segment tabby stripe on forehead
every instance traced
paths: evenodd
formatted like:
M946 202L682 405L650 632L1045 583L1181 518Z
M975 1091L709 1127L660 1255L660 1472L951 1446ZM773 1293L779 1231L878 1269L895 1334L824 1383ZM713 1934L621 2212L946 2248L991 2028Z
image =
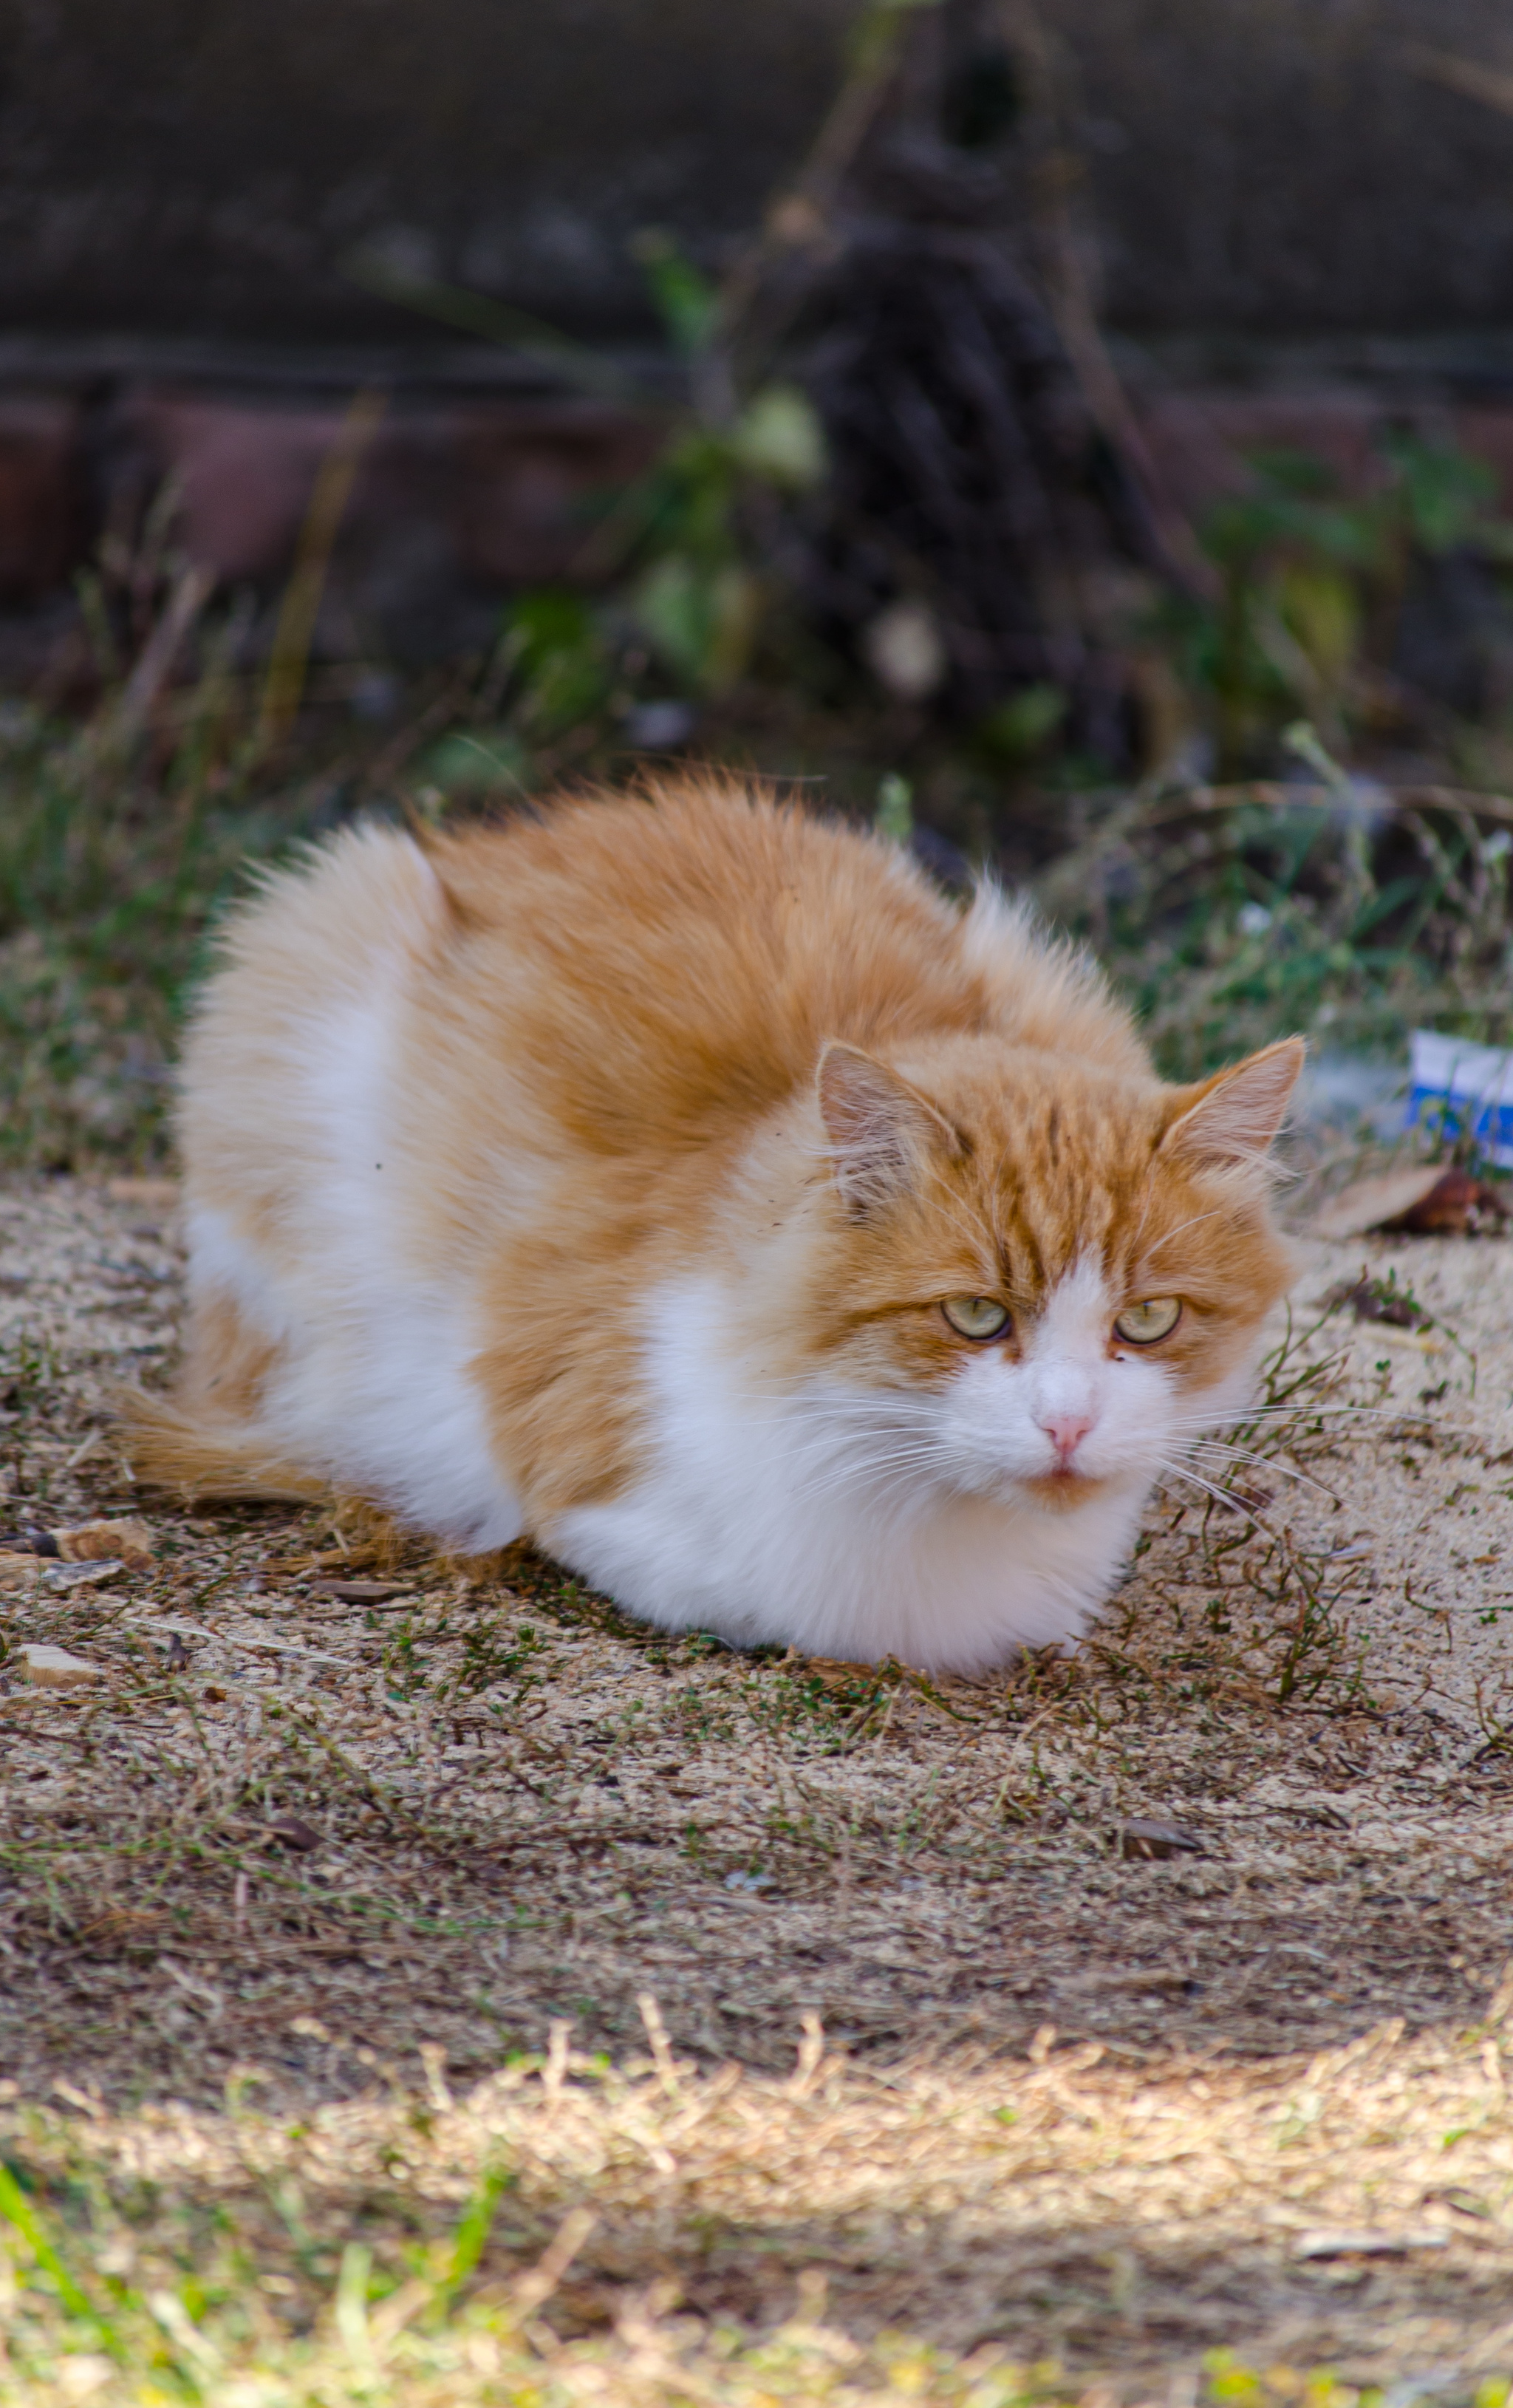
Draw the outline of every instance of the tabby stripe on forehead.
M1031 1218L1030 1204L1034 1192L1033 1175L1009 1183L1010 1159L1006 1156L1003 1183L997 1193L1006 1207L1009 1224L1007 1233L999 1237L1006 1279L1013 1285L1012 1271L1016 1263L1023 1275L1023 1283L1043 1297L1071 1270L1079 1255L1095 1254L1103 1261L1106 1276L1110 1275L1109 1247L1118 1214L1111 1199L1085 1178L1074 1177L1069 1165L1063 1170L1070 1184L1055 1200L1060 1227L1046 1227L1044 1214Z
M1005 1273L1011 1271L1014 1261L1028 1259L1029 1283L1036 1292L1044 1292L1047 1281L1047 1266L1035 1228L1026 1212L1019 1193L1012 1190L1009 1197L1010 1239L1005 1247Z

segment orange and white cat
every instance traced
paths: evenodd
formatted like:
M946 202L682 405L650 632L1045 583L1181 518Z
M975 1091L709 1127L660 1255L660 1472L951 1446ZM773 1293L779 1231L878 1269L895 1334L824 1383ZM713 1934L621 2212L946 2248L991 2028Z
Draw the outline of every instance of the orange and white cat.
M489 1551L525 1535L652 1623L844 1657L969 1670L1082 1632L1121 1569L1157 1476L1247 1401L1260 1325L1292 1268L1269 1219L1265 1158L1304 1054L1292 1039L1194 1087L1165 1086L1091 963L1045 939L990 886L959 911L894 848L699 773L633 798L567 801L537 820L424 841L379 827L348 833L264 886L234 919L187 1043L180 1107L193 1312L178 1397L139 1410L137 1471L207 1495L324 1484L364 1495L459 1549Z

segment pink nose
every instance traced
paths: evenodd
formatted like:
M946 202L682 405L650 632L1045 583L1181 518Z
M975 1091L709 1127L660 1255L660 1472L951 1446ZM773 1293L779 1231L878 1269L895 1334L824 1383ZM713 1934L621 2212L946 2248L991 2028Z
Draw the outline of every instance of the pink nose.
M1040 1426L1053 1444L1063 1467L1069 1466L1076 1450L1093 1426L1093 1416L1090 1413L1057 1413L1041 1422Z

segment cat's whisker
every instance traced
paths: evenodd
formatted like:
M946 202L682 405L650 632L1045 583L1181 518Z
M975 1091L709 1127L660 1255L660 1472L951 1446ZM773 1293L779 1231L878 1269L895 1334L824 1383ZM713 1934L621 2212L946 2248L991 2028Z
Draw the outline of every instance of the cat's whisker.
M974 1226L960 1207L945 1194L937 1194L934 1200L941 1216L977 1257L978 1268L973 1275L981 1279L984 1287L992 1289L997 1284L1001 1276L1002 1248L999 1244L985 1244L983 1228L980 1224Z
M1132 1249L1137 1250L1149 1217L1154 1193L1153 1179L1148 1170L1141 1191L1141 1207L1139 1216L1132 1235Z
M1188 1230L1219 1216L1222 1208L1216 1208L1208 1212L1195 1215L1155 1240L1149 1251L1150 1255L1155 1254Z
M1209 1452L1220 1452L1228 1456L1259 1464L1279 1462L1279 1457L1264 1455L1255 1449L1239 1446L1225 1438L1200 1435L1187 1440L1186 1443L1194 1448Z
M1256 1512L1229 1493L1205 1479L1188 1468L1164 1460L1158 1466L1163 1478L1185 1481L1228 1510L1266 1526Z
M1206 1468L1217 1473L1233 1467L1261 1472L1307 1487L1317 1495L1333 1498L1334 1491L1293 1467L1277 1464L1264 1458L1226 1454L1215 1457L1205 1451L1199 1456Z
M1245 1451L1200 1443L1192 1451L1206 1456L1220 1455L1222 1462L1243 1464L1308 1487L1320 1496L1333 1499L1335 1494L1327 1486L1298 1468Z
M809 1411L780 1409L771 1413L747 1416L753 1430L790 1431L800 1440L812 1432L821 1439L842 1433L848 1445L871 1433L881 1439L928 1439L936 1432L938 1415L934 1412L906 1418L845 1412L830 1412L817 1406Z
M1383 1409L1363 1408L1352 1403L1299 1405L1285 1401L1275 1404L1260 1404L1237 1410L1195 1407L1190 1412L1178 1413L1173 1418L1180 1422L1203 1422L1210 1426L1241 1426L1264 1418L1306 1418L1328 1412L1334 1414Z
M764 1426L779 1424L797 1429L811 1426L827 1432L844 1429L849 1439L858 1429L902 1436L931 1433L938 1427L938 1400L921 1398L900 1406L886 1395L850 1399L837 1399L822 1395L791 1399L783 1408L751 1418Z
M828 1467L817 1466L814 1474L800 1482L792 1493L811 1500L851 1485L878 1483L908 1468L926 1465L940 1468L939 1449L919 1448L874 1455L850 1455Z
M865 1453L882 1451L892 1455L939 1453L941 1449L937 1432L911 1433L879 1428L871 1432L854 1429L845 1434L819 1431L812 1439L802 1441L802 1452L810 1455L832 1454L857 1460Z
M1304 1422L1349 1416L1429 1426L1429 1417L1407 1411L1368 1407L1348 1403L1330 1406L1311 1404L1265 1406L1226 1414L1198 1412L1173 1416L1168 1426L1174 1428L1248 1428L1263 1420Z

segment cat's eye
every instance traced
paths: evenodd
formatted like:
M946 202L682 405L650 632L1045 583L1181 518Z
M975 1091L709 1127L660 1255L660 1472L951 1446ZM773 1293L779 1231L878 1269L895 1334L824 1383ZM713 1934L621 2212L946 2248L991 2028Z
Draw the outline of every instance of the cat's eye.
M1118 1336L1135 1344L1149 1345L1169 1335L1176 1326L1181 1315L1181 1301L1176 1297L1144 1299L1127 1307L1115 1318L1114 1328Z
M987 1340L1001 1335L1010 1320L1007 1309L994 1299L981 1297L957 1297L946 1299L941 1308L948 1322L962 1336L974 1340Z

